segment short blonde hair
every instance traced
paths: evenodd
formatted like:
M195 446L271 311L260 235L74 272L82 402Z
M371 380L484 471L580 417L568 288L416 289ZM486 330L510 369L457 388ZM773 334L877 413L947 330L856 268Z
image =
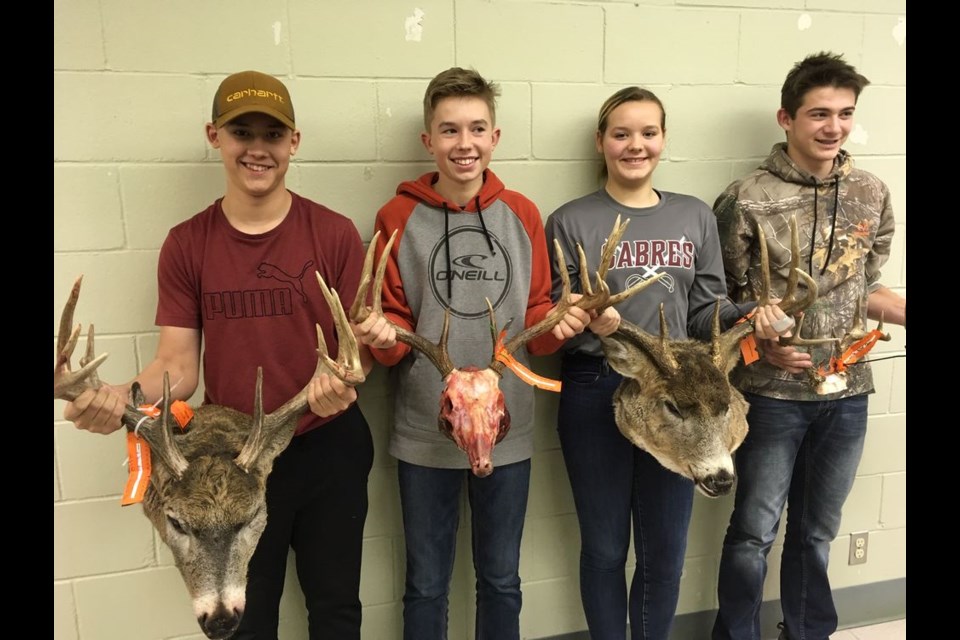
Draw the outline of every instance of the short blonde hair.
M492 121L491 126L495 124L496 117L495 113L496 99L500 94L500 88L496 83L486 81L476 70L468 70L458 67L453 67L440 73L433 78L426 89L423 102L424 130L429 132L435 109L440 100L450 97L478 97L484 100L489 109Z

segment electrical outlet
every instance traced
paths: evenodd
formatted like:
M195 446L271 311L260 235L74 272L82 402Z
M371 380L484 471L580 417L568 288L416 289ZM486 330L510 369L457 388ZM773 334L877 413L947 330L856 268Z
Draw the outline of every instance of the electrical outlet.
M868 540L868 532L850 533L850 543L848 564L851 565L863 564L867 562Z

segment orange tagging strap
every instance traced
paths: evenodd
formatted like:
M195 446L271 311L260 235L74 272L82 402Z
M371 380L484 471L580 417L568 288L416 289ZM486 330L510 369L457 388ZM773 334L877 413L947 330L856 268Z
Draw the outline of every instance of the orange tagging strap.
M185 431L194 414L192 407L184 401L178 400L171 403L171 413L183 431ZM158 407L151 405L142 405L137 408L140 412L151 418L155 418L159 416L161 411Z
M152 469L151 462L151 451L147 441L134 432L127 432L127 445L129 473L120 504L126 506L142 502L144 494L148 485ZM171 411L181 429L185 430L193 415L193 410L186 402L179 400L171 404ZM147 417L154 418L159 416L161 412L159 408L151 405L143 405L137 408Z
M131 432L127 432L127 445L129 465L129 474L120 505L125 506L142 502L144 494L149 483L151 472L151 463L150 448L146 440Z
M519 379L529 385L537 387L548 391L557 392L561 392L561 383L560 381L547 378L537 375L526 367L505 350L503 346L503 339L507 331L501 331L495 349L495 356L496 360L504 364L517 375Z
M845 370L847 366L856 362L868 354L883 335L880 331L876 329L871 331L865 336L850 346L843 354L836 364L836 371L841 372Z
M752 332L740 340L740 351L744 361L745 365L749 365L759 360L760 357L755 336ZM739 319L736 324L740 324L747 321L752 318L756 311L756 308L745 316Z
M171 412L183 432L187 430L187 426L192 419L194 412L191 406L184 401L178 400L172 403L171 408Z

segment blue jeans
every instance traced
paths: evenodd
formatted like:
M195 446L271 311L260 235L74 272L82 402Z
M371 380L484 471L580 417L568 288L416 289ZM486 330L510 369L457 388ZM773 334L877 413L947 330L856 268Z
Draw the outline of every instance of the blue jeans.
M662 467L651 455L633 445L619 432L614 419L612 396L622 378L601 358L567 355L562 362L562 390L559 409L558 432L576 506L581 536L580 569L581 599L592 640L625 639L628 608L632 639L667 640L677 606L688 528L692 511L694 487L693 482ZM628 597L625 570L631 534L631 521L637 561Z
M466 476L471 511L473 561L476 577L476 639L481 640L519 640L519 618L522 601L519 571L520 547L529 489L530 460L499 466L487 478L477 478L469 470L431 468L398 461L398 472L406 547L406 580L403 615L405 640L443 640L447 637L449 587L454 565L461 487Z
M718 581L719 611L713 630L713 640L760 640L759 612L769 550L775 538L785 503L789 503L781 571L781 599L785 636L791 640L825 640L836 630L838 621L827 573L830 545L839 532L842 507L852 487L866 434L868 396L864 395L829 401L791 401L744 394L751 406L748 414L749 434L734 456L738 479L734 509L724 542Z

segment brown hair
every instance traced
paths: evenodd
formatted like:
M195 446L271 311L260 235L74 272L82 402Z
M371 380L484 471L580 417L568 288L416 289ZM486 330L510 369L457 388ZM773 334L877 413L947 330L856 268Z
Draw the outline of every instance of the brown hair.
M436 75L429 84L424 95L423 108L425 131L429 132L435 109L440 100L450 97L478 97L485 101L489 109L492 121L491 126L495 124L496 117L495 113L496 99L500 94L499 86L494 83L486 81L476 70L468 70L458 67L453 67Z
M661 101L652 91L636 86L630 86L616 92L607 99L601 107L598 116L597 131L601 137L605 134L608 124L609 117L613 110L625 103L633 101L652 101L661 109L661 130L666 132L665 121L665 110ZM601 157L600 179L605 180L607 176L607 171L605 159Z
M794 65L786 77L781 90L781 106L792 119L796 117L797 111L802 104L805 96L811 90L822 87L845 88L853 91L856 102L861 92L870 82L867 78L857 72L853 66L845 62L842 55L829 52L821 52L808 56Z

